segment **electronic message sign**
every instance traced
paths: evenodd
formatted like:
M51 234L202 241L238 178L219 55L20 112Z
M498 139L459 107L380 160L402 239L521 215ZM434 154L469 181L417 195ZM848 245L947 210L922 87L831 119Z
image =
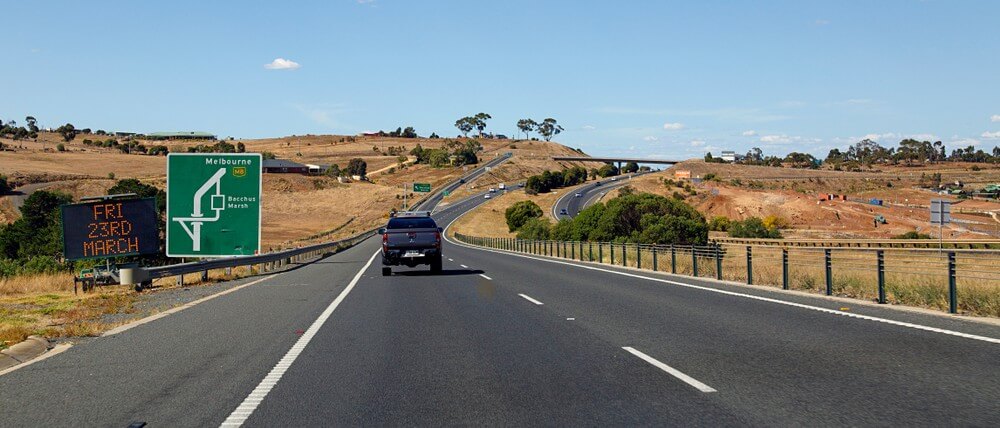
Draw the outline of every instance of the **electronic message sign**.
M102 258L148 254L156 254L159 250L159 237L155 198L112 200L66 205L61 206L63 233L63 253L67 260Z
M243 153L235 154L202 154L170 153L167 160L167 199L166 254L171 257L216 257L254 255L259 251L260 243L262 159L260 154Z

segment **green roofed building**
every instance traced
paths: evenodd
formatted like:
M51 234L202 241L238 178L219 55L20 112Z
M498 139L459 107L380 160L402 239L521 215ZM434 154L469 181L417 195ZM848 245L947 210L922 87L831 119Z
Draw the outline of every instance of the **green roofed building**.
M190 139L199 140L216 140L216 135L204 132L186 131L188 132L157 132L146 134L146 138L154 140Z

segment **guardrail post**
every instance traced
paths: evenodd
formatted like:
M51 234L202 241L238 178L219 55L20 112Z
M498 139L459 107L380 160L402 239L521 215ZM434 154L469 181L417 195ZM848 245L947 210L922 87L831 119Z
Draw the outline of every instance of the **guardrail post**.
M571 244L570 246L571 250L571 255L570 259L575 260L576 258L576 248L575 244Z
M783 285L783 289L788 290L789 288L789 271L788 256L788 252L787 248L782 248L782 268L783 276L782 274Z
M748 245L746 248L747 273L747 284L752 286L753 282L753 276L752 253L752 247Z
M584 257L584 245L583 241L580 241L580 248L579 257L579 261L583 261Z
M878 303L882 304L886 304L885 282L884 271L884 251L880 249L876 251L877 257L877 266L878 288Z
M827 248L828 249L824 249L825 269L826 291L826 295L832 295L833 292L832 287L832 264L831 249Z
M652 254L652 269L654 272L658 270L657 250L657 246L655 245L651 248Z
M623 267L627 265L627 243L623 243L622 246L622 255L621 253L622 265Z
M603 263L603 246L599 241L598 243L598 263L604 264Z
M716 274L716 279L721 281L722 277L722 261L720 248L718 244L715 247Z
M587 242L588 252L588 261L592 262L594 258L593 257L593 243L589 241Z
M201 276L201 281L203 282L207 282L208 280L208 274L209 274L208 270L203 270Z
M672 274L676 274L676 249L672 243L670 247L671 259L671 272Z
M957 294L956 271L956 253L953 251L949 251L948 254L949 302L949 312L953 314L957 313Z
M184 284L184 276L185 275L181 274L177 276L177 280L176 284L179 286L183 286Z
M226 267L225 270L225 274L226 276L230 276L232 273L232 267Z
M697 257L696 248L693 244L691 247L692 261L693 269L692 267L693 275L693 276L698 277L698 261Z
M610 264L613 265L614 265L615 261L614 256L614 244L612 243L611 242L609 246L610 250Z
M637 248L636 255L636 259L637 269L641 269L641 248L640 244L636 244L636 250Z

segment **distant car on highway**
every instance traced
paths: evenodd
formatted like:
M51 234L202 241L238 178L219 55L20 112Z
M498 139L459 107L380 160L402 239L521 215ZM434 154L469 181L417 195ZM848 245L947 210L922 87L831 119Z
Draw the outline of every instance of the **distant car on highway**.
M484 199L491 199L491 195L488 193L484 195Z
M397 266L404 265L412 268L421 265L430 265L430 271L436 273L442 270L442 230L435 222L428 211L410 211L395 213L385 227L378 230L382 237L382 273L384 277L392 274L391 266Z
M490 187L489 190L490 193L495 193L496 191L496 189L492 187Z
M567 209L565 208L561 208L559 214L562 215L568 215Z
M617 181L617 177L611 177L611 179L609 180L613 181Z
M578 198L583 196L581 192L576 192L574 196Z

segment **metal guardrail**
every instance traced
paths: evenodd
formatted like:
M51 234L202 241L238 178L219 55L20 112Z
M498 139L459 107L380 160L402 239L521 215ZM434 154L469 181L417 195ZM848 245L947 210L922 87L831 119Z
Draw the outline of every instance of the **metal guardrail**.
M785 247L845 248L929 248L938 249L940 240L935 239L776 239L748 238L714 237L711 241L721 244L761 245ZM995 239L947 240L941 241L942 248L951 249L1000 249L1000 240Z
M513 238L479 237L455 233L453 237L467 244L521 253L700 277L742 282L751 285L770 285L788 289L809 290L826 294L868 299L881 303L896 303L930 307L954 313L964 312L1000 318L1000 250L984 249L963 249L807 247L768 245L715 244L705 246L538 240L525 240Z
M177 276L179 284L183 284L184 274L202 273L202 280L207 280L208 270L221 269L230 269L235 267L260 265L259 272L265 272L275 270L291 263L320 256L331 251L337 251L351 247L375 234L377 227L344 239L252 256L244 256L224 258L162 266L125 268L120 271L120 285L134 285L137 291L147 287L155 279ZM480 167L447 183L434 192L428 194L418 200L411 208L418 209L438 196L444 191L459 183L461 179L479 173ZM483 167L496 165L510 158L510 156L501 156L482 165Z

